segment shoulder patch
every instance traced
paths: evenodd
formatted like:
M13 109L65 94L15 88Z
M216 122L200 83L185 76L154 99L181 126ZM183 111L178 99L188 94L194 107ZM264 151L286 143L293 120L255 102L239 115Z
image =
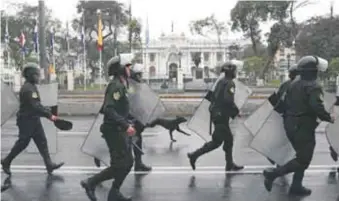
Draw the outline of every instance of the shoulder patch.
M233 86L231 89L230 87L230 92L233 93L235 92L235 88Z
M119 100L121 96L120 93L121 92L117 92L113 93L113 99L115 100Z
M36 92L33 92L32 94L32 98L36 99L37 97L38 99L38 96Z

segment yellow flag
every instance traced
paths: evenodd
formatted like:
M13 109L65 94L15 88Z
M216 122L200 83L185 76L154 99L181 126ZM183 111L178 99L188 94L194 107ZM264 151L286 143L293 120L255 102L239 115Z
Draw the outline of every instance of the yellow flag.
M99 51L102 51L103 47L103 37L102 30L103 26L102 24L101 13L99 13L98 16L98 34L97 47Z
M53 64L50 64L49 69L49 74L55 74L55 70Z

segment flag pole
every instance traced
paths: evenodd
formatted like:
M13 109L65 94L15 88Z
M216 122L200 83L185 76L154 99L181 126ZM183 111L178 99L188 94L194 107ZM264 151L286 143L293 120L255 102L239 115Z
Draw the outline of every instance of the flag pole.
M97 43L99 52L99 89L103 88L102 87L101 84L102 86L102 50L103 46L102 48L103 43L102 32L101 10L99 9L97 10L98 16L98 39Z
M83 8L83 24L82 28L83 40L83 64L84 80L84 89L86 92L87 88L87 71L86 58L87 60L86 55L86 47L85 30L85 11Z

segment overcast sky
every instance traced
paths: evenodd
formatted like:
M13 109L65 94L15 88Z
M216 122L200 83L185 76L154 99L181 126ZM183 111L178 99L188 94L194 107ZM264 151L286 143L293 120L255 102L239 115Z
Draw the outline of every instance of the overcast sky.
M184 32L186 35L190 34L188 25L190 21L201 18L203 18L214 13L217 19L224 21L230 21L230 11L234 6L238 0L118 0L120 2L127 4L131 1L132 3L132 11L134 16L142 20L143 25L144 24L148 15L149 29L151 39L159 37L162 32L166 34L170 33L172 21L174 22L174 32L179 33ZM328 15L330 11L330 5L331 1L334 1L334 13L339 15L339 0L311 0L316 3L299 9L295 14L297 21L302 21L308 19L313 16L322 15ZM78 0L45 0L47 6L53 10L54 16L60 19L65 24L67 20L71 20L76 13L75 5L77 4ZM5 9L10 2L26 2L33 5L38 5L38 0L1 0L1 9ZM263 33L268 32L271 23L261 25ZM236 38L242 35L230 33L230 38Z

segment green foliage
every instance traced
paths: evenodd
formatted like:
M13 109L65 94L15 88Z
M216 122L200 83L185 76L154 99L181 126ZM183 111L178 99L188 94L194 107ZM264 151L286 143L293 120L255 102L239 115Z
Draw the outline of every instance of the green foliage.
M329 60L334 57L339 57L339 33L335 30L339 30L339 17L335 17L332 19L324 17L314 17L303 24L303 27L296 40L296 51L299 56L310 55L316 55L325 58Z
M253 57L249 57L244 60L244 70L246 74L254 77L258 76L261 72L262 69L266 62L264 58L255 56L251 56Z
M338 74L339 76L339 57L335 57L337 58L333 58L329 64L328 70L327 70L326 74L327 76L325 77L332 77L332 78L337 76Z
M198 34L204 36L208 35L208 33L213 33L217 36L219 45L221 45L221 38L222 34L227 32L227 25L223 22L219 22L215 17L213 13L211 16L205 17L207 18L197 20L190 23L190 29L193 34Z
M26 50L25 58L29 58L34 51L33 35L35 23L37 19L38 13L38 6L32 6L26 3L22 4L18 3L11 4L17 12L12 15L5 15L4 11L1 14L1 41L4 41L5 32L6 20L8 20L8 30L10 38L9 43L9 51L11 59L15 62L15 67L20 68L25 61L22 61L23 55L22 57L22 52L20 46L18 42L18 38L21 33L21 31L25 34L26 42L25 46ZM61 23L59 20L52 18L50 9L46 8L46 14L45 12L46 20L46 30L50 30L51 27L54 27L56 32L60 32L61 28ZM56 37L56 42L58 42L60 38Z

